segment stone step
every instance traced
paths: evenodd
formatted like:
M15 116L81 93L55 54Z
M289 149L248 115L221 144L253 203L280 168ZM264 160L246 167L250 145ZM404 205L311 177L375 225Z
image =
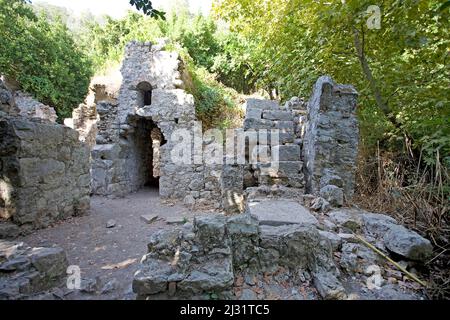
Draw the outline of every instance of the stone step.
M274 110L280 108L278 101L263 99L262 99L251 98L247 99L244 105L245 109L247 110L251 109L270 110L270 109Z
M291 121L293 120L293 116L291 112L290 111L274 110L264 110L262 115L264 119L273 120Z
M278 226L291 224L310 225L317 225L318 223L317 219L309 212L309 210L295 201L278 199L280 200L268 200L257 202L252 202L248 203L247 211L259 219L261 225Z
M259 163L253 166L255 169L259 169L262 174L268 175L274 177L289 177L298 174L302 171L303 167L303 161L278 161L280 162L266 163Z

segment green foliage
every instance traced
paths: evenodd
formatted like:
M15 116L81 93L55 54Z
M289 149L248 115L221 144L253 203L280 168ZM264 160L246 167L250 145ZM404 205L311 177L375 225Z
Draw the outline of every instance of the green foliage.
M91 73L91 64L87 57L79 49L76 45L72 35L60 20L49 22L45 16L36 16L29 4L21 0L0 0L0 56L0 69L2 74L18 81L25 92L31 93L40 101L55 108L60 119L64 117L70 116L72 109L83 100L87 92Z
M190 14L187 9L180 6L176 11L169 13L166 20L156 20L131 12L123 19L117 20L107 17L104 24L96 22L87 24L89 31L83 37L82 41L91 55L97 70L103 70L112 64L116 64L120 59L125 45L129 40L154 41L161 37L168 38L172 44L179 44L186 49L196 66L205 68L210 72L217 75L217 79L226 85L235 89L240 92L251 93L255 87L255 78L252 72L253 57L251 53L254 48L255 42L248 41L245 37L230 32L219 25L213 18Z
M214 62L210 70L211 71L217 74L219 81L226 85L246 94L252 93L256 88L256 76L254 73L255 55L253 55L256 46L254 41L247 39L239 34L226 31L227 32L222 32L217 35L219 45L221 49L214 58Z
M148 18L140 14L130 12L125 18L117 20L107 16L105 22L101 24L95 21L87 24L87 32L80 35L81 41L85 50L93 62L96 73L100 73L109 67L119 62L123 56L124 48L127 43L132 40L144 41L154 41L163 35L159 27L158 22L154 19Z
M255 0L225 0L216 2L215 8L216 14L230 23L231 29L240 35L257 43L251 59L254 63L252 71L258 86L267 89L278 89L282 99L295 95L309 96L313 83L319 75L328 74L341 83L352 83L360 93L359 116L364 147L373 148L380 139L385 147L401 150L405 134L413 142L415 150L424 150L424 156L430 161L436 158L437 149L442 156L450 154L449 131L450 106L448 91L450 86L448 50L450 44L448 31L449 9L442 5L442 1L434 0L425 1L409 0L402 1L390 0L380 2L381 16L381 29L369 29L366 23L371 14L366 11L373 1L366 0L328 1L302 0L273 0L269 1ZM362 42L364 57L359 56L354 35ZM373 75L374 83L370 83L370 74L361 67L364 59ZM381 98L377 101L377 90Z
M214 59L220 49L219 44L215 36L216 28L216 24L211 19L205 18L202 16L196 16L186 27L182 34L180 35L180 39L173 39L175 40L179 40L183 47L187 48L190 55L194 60L196 64L204 67L210 69L214 63Z
M186 49L178 48L178 51L186 64L186 70L191 78L188 82L186 90L194 96L196 109L196 113L200 121L202 121L204 128L217 128L224 129L239 126L239 120L243 115L242 110L237 107L239 100L239 94L234 90L225 86L218 81L213 74L209 73L206 68L196 66L194 61L189 55Z
M129 0L130 4L134 6L139 10L141 10L144 14L152 17L155 18L165 19L165 13L157 10L153 8L152 3L151 1L147 0Z
M244 48L237 43L238 39L228 33L218 33L218 26L211 18L189 14L186 8L178 8L178 13L172 12L166 20L157 20L135 13L129 12L125 18L117 20L107 17L104 24L94 22L88 25L88 31L81 36L82 42L95 66L96 73L100 73L121 61L126 43L132 40L156 42L158 38L169 38L169 49L177 51L183 58L192 81L188 85L188 91L193 94L196 102L197 115L207 128L216 127L224 128L238 125L237 120L242 116L237 106L239 97L236 91L225 86L216 79L218 78L229 84L239 84L235 87L248 88L245 83L245 69L242 62L236 63L231 63L229 67L222 69L231 59L241 59ZM232 57L221 64L217 62L224 57ZM233 54L227 54L224 50L231 50ZM230 43L226 49L223 44Z

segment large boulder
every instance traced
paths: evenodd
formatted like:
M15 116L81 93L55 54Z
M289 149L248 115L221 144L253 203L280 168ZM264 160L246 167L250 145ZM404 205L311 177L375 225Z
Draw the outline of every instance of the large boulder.
M367 236L368 237L373 237L380 240L388 250L405 258L412 260L425 262L432 254L433 248L429 240L424 238L415 232L408 229L401 225L399 225L395 219L386 215L373 213L363 213L360 215L363 225L363 229Z
M0 240L0 299L23 299L43 292L57 286L61 285L65 278L68 265L66 255L63 249L58 247L48 248L32 248L21 242L12 242Z
M393 225L387 232L384 237L384 242L387 249L393 252L411 260L419 261L424 262L431 257L433 252L433 248L429 240L424 238L415 232L407 229L405 227L398 225Z

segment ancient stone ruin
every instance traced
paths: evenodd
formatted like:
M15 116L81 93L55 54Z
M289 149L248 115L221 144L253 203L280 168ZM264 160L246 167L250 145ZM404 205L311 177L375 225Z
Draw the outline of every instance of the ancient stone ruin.
M315 194L319 192L325 199L333 194L339 199L337 204L342 205L341 196L342 191L349 200L354 193L355 166L358 149L358 124L355 116L357 92L352 86L337 85L328 77L321 77L315 85L312 96L308 104L308 117L304 137L303 149L305 165L306 189L308 193Z
M13 237L31 230L46 227L57 221L73 216L84 214L89 208L90 178L89 149L79 141L77 132L65 126L57 124L46 118L36 118L34 114L29 117L20 115L3 115L0 119L0 217L3 221L0 225L0 237ZM2 110L11 110L17 106L13 97L1 82L2 97L11 97L2 101Z
M294 97L284 104L264 99L246 99L243 127L227 131L227 139L221 140L218 130L203 133L196 119L194 97L185 91L189 77L180 58L176 53L165 51L163 44L131 42L126 47L121 69L110 79L94 79L87 98L62 125L55 123L55 111L0 82L0 238L14 238L88 211L92 195L113 198L124 197L147 186L157 187L161 198L181 202L191 210L210 208L216 213L196 216L194 220L153 234L133 282L133 290L138 299L181 299L186 298L267 299L271 297L264 289L265 285L277 290L291 290L288 297L315 299L386 298L400 296L394 279L380 291L366 293L360 284L372 275L367 268L376 265L388 269L387 262L358 240L360 235L382 251L420 264L430 256L432 249L430 242L386 216L343 207L351 201L355 185L355 171L359 137L356 113L357 91L351 86L337 84L328 76L318 78L309 101ZM64 252L58 248L30 248L22 243L1 241L0 246L0 298L12 299L45 290L61 282L67 261ZM413 292L402 292L404 298L421 298ZM306 290L303 297L293 289L300 286ZM175 162L174 155L185 160L194 161ZM213 154L217 161L209 162Z
M92 148L91 155L92 193L107 196L122 196L148 185L158 185L161 197L181 200L190 205L208 205L231 212L241 212L243 207L243 190L249 187L269 185L279 185L302 189L320 195L342 206L344 194L350 200L353 191L355 163L359 135L355 113L357 93L351 86L336 85L329 77L323 77L318 80L309 104L298 98L293 98L282 107L275 101L256 99L248 99L245 104L246 113L243 128L235 130L234 136L243 134L246 142L232 146L233 158L240 152L245 152L245 163L229 163L226 158L222 163L208 164L196 162L186 164L172 163L171 154L178 142L176 132L185 132L195 142L196 134L202 130L196 124L195 110L193 97L184 90L184 81L187 77L182 62L177 54L164 51L161 46L132 42L125 48L125 57L120 71L121 77L121 86L93 84L90 101L76 109L72 119L66 119L66 123L78 130L83 141L96 141L88 143ZM205 152L209 147L208 139L203 139L201 151ZM277 138L276 144L270 143L275 133ZM271 161L278 165L272 169ZM197 156L194 149L192 159Z

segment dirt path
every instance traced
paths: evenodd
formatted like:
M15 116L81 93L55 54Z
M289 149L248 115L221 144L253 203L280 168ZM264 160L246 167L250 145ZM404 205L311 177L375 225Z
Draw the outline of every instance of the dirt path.
M171 228L164 219L174 217L183 217L187 220L192 220L197 213L191 212L181 205L171 205L160 200L157 190L151 189L145 189L120 199L111 199L100 197L91 197L91 209L88 215L71 219L51 228L41 230L23 238L21 240L34 247L39 246L59 246L65 249L70 265L79 265L81 272L81 277L86 280L83 284L87 283L94 287L85 292L63 288L55 296L62 296L66 299L135 299L131 287L132 279L141 258L146 252L147 240L152 233L162 228ZM147 214L156 214L160 219L148 225L142 221L141 216ZM112 228L106 228L108 220L114 220L116 225ZM100 282L97 286L93 286L96 278Z

